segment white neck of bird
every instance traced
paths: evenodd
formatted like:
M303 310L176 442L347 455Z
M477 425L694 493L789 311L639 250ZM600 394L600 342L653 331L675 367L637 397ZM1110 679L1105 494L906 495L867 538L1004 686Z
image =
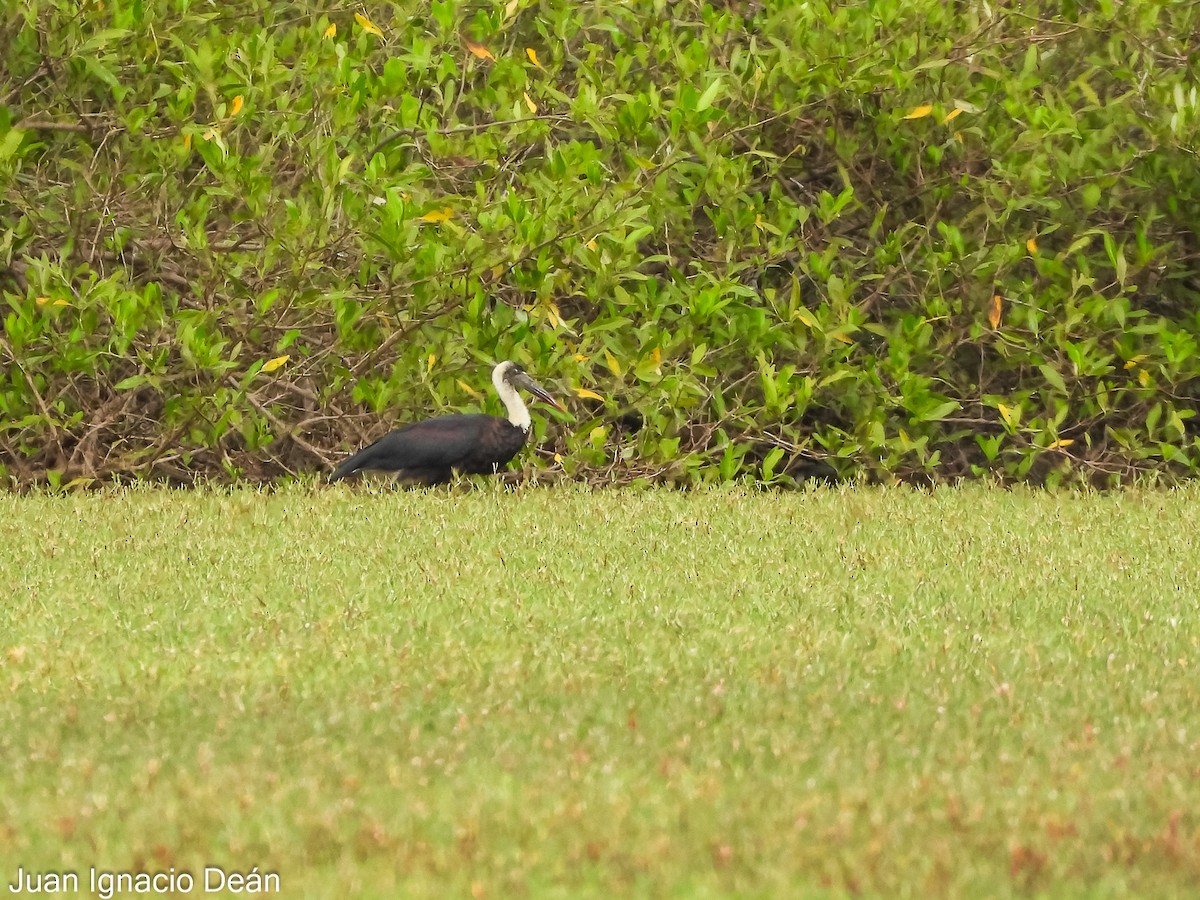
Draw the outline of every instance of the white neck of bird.
M525 404L516 390L502 378L502 374L498 369L493 375L493 382L499 396L505 405L508 413L508 420L517 427L526 432L531 429L531 417Z

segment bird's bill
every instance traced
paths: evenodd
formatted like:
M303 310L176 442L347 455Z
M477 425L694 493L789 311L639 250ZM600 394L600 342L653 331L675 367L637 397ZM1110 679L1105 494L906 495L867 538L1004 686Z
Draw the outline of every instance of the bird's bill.
M566 412L566 408L550 394L528 376L522 376L520 385L536 397L561 411Z

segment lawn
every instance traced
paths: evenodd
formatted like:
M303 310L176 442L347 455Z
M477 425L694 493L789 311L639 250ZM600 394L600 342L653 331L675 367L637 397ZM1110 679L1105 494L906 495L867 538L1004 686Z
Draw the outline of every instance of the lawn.
M77 872L85 889L89 870L193 873L200 896L203 867L279 873L282 897L939 896L1192 897L1200 884L1200 569L1200 490L1082 495L981 489L865 489L778 493L494 489L422 492L289 488L274 492L133 490L66 496L0 496L0 697L0 894L22 869Z

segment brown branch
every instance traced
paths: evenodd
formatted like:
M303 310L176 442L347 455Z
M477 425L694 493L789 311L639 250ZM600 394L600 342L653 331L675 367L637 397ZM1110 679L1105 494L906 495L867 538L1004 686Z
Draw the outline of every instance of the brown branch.
M267 420L280 436L291 440L327 467L331 462L321 451L295 433L296 429L291 428L277 417L253 395L249 391L245 391L244 395L249 403ZM229 385L237 392L241 392L242 390L236 379L231 376L227 379Z
M24 119L12 126L14 129L25 130L90 134L97 130L84 123L55 122L42 120Z
M459 305L459 300L455 299L446 303L433 313L412 320L403 327L398 329L390 335L374 350L352 367L351 374L356 378L361 377L377 360L397 343L420 327L439 318L452 310Z

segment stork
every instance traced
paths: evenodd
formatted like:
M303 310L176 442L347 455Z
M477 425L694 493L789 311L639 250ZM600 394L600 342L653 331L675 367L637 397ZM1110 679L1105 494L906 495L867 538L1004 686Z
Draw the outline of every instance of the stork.
M492 370L492 382L508 413L507 418L483 414L465 414L445 416L409 423L379 439L342 462L329 477L332 482L368 471L393 472L405 480L418 484L431 485L449 481L453 472L468 474L494 474L506 465L526 443L531 427L530 414L518 392L523 389L560 410L566 409L515 363L504 360Z

